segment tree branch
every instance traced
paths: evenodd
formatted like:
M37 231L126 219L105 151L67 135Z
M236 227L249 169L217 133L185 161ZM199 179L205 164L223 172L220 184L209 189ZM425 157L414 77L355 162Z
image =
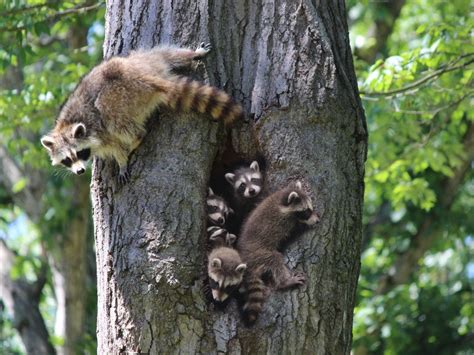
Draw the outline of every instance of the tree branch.
M93 5L83 5L77 6L73 8L61 11L49 16L47 16L43 19L36 21L38 22L51 21L55 21L62 17L64 17L73 14L83 14L87 12L95 10L100 7L106 4L101 2ZM25 30L28 26L23 25L21 26L1 28L0 27L0 31L7 32L15 32Z
M439 219L439 210L448 210L450 209L459 189L463 182L467 172L474 160L474 124L470 121L468 128L463 140L464 149L466 156L462 163L455 171L453 176L445 180L441 197L438 203L438 208L433 208L422 223L418 230L417 234L412 238L409 249L398 257L389 273L380 277L377 291L378 294L385 294L398 285L406 283L416 268L419 260L439 236L440 233L432 228L434 223Z
M389 96L409 91L413 89L417 88L421 86L425 83L446 73L467 67L474 62L474 59L472 59L462 64L450 66L448 65L435 71L428 75L416 81L401 88L387 91L383 92L372 92L360 91L360 94L366 96L371 97L384 96Z
M2 14L4 17L14 15L19 13L30 12L30 11L45 7L47 7L54 4L50 3L41 3L43 4L39 4L28 6L19 7L11 9L12 10L4 11Z

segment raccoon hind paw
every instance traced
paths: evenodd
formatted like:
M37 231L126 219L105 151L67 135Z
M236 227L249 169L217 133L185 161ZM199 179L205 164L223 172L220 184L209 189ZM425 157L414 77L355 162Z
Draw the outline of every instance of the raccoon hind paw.
M212 47L210 43L201 42L200 44L195 51L195 53L199 56L195 58L198 59L205 57L212 49Z

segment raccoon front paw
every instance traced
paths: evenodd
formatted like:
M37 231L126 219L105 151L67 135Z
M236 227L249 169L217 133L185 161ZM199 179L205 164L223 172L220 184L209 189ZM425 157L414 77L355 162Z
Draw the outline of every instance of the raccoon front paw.
M201 42L200 44L195 51L196 54L201 58L205 57L212 49L212 47L210 43Z
M118 181L120 185L124 185L128 183L130 180L130 174L127 169L128 168L121 168L118 177Z
M306 280L306 277L304 273L302 272L296 272L291 278L291 284L296 286L300 286L305 284Z

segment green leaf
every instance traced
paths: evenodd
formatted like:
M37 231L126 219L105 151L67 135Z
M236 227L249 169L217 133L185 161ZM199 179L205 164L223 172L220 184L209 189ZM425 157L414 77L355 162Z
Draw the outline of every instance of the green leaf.
M15 194L21 191L25 188L27 183L27 179L23 177L23 178L20 179L13 185L12 190Z

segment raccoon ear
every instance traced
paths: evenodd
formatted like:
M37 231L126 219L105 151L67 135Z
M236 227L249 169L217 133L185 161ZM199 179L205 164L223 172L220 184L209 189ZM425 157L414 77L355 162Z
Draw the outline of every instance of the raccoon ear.
M53 148L55 143L54 139L50 136L46 135L41 138L41 143L48 151L52 151Z
M73 138L77 139L84 138L86 135L86 126L82 123L77 123L73 128L72 132L73 136Z
M246 270L247 269L247 265L243 263L241 264L239 264L236 268L235 270L240 273L244 273Z
M297 189L301 190L302 189L302 185L301 181L297 180L295 185Z
M226 236L226 241L229 246L232 246L235 242L237 238L238 237L234 234L228 233L227 238Z
M251 169L257 172L259 172L260 171L258 162L257 161L253 161L250 166Z
M226 180L231 184L234 184L235 174L231 173L226 173L225 176Z
M299 200L300 198L297 192L293 191L289 194L288 199L288 205L294 202L300 201Z
M215 268L221 268L222 263L220 259L218 258L214 258L211 262L211 266Z
M213 196L214 194L213 190L209 187L208 188L208 196Z

